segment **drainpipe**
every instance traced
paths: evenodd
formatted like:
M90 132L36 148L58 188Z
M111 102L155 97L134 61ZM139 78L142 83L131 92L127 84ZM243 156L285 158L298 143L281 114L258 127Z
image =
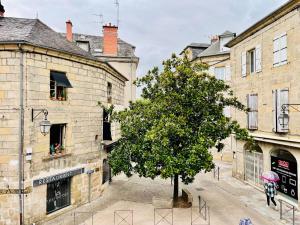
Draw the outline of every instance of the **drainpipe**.
M20 225L24 225L24 164L23 158L24 138L24 89L23 85L24 81L24 52L21 44L17 44L20 52L20 72L19 99L19 150L19 172L19 207Z

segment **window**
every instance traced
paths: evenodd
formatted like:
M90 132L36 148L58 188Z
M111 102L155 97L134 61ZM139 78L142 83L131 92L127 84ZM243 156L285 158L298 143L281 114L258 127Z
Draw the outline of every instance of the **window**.
M242 77L246 77L249 74L258 73L262 71L262 63L261 50L261 46L259 45L252 49L251 50L246 52L242 52L241 59L241 69Z
M50 129L50 155L58 155L62 153L65 153L65 149L64 144L65 144L65 140L66 124L53 124Z
M250 73L254 73L255 71L255 49L254 49L250 51L249 50L248 55Z
M288 132L289 126L288 110L285 111L285 116L284 114L283 116L282 105L287 104L289 103L288 99L289 91L287 88L286 89L276 90L273 91L273 131L279 133L284 133ZM284 121L283 121L279 118L282 118L284 116Z
M248 114L248 129L250 130L254 130L258 129L258 95L256 94L250 94L248 95L247 96L247 103L249 111Z
M282 65L287 63L287 34L285 33L274 38L273 43L273 47L274 47L273 51L274 61L274 67Z
M107 99L108 103L112 103L112 85L109 81L107 84Z
M88 41L76 41L77 46L84 50L85 51L89 52L90 50L90 45Z
M215 77L220 80L225 80L226 78L226 71L225 67L216 67L214 70Z
M54 100L65 101L67 98L67 88L72 88L72 87L65 73L51 71L50 74L50 96L52 100Z
M210 69L213 70L213 73L217 79L221 80L228 81L232 78L229 77L231 77L230 70L230 66L225 66L227 67L217 67ZM212 73L212 71L209 72Z
M109 115L107 111L104 108L103 113L103 140L110 140L110 141L112 140L111 129L111 124L109 119Z
M67 179L63 179L50 183L47 184L47 209L47 214L49 214L70 205L71 194L70 187L71 182L71 178L65 178Z

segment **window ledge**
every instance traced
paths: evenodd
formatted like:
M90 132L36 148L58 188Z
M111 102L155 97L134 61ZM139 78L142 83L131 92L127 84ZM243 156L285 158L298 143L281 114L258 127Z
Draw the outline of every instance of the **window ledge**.
M70 153L60 153L62 154L49 155L45 157L44 156L42 160L45 161L50 161L55 159L64 158L70 157L72 154Z

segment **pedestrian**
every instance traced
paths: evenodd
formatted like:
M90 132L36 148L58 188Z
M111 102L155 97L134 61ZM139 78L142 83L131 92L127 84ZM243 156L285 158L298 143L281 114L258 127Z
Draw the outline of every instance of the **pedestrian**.
M271 206L270 205L270 198L273 204L274 204L276 209L277 209L277 205L274 199L275 195L277 194L277 190L276 190L278 186L276 186L278 185L274 182L269 181L264 184L266 196L267 198L267 207Z

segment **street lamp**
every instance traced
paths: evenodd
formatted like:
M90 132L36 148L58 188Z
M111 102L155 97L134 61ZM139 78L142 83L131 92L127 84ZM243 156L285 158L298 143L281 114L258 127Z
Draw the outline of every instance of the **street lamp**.
M287 126L288 126L289 116L288 114L284 113L282 115L281 113L278 117L279 124L284 128Z
M41 135L42 133L45 137L49 132L51 127L51 125L50 121L47 120L48 112L48 110L44 109L32 109L32 123L36 117L37 118L42 112L44 115L44 120L40 122L40 129ZM38 114L34 116L34 112L36 112L36 111L40 112Z

